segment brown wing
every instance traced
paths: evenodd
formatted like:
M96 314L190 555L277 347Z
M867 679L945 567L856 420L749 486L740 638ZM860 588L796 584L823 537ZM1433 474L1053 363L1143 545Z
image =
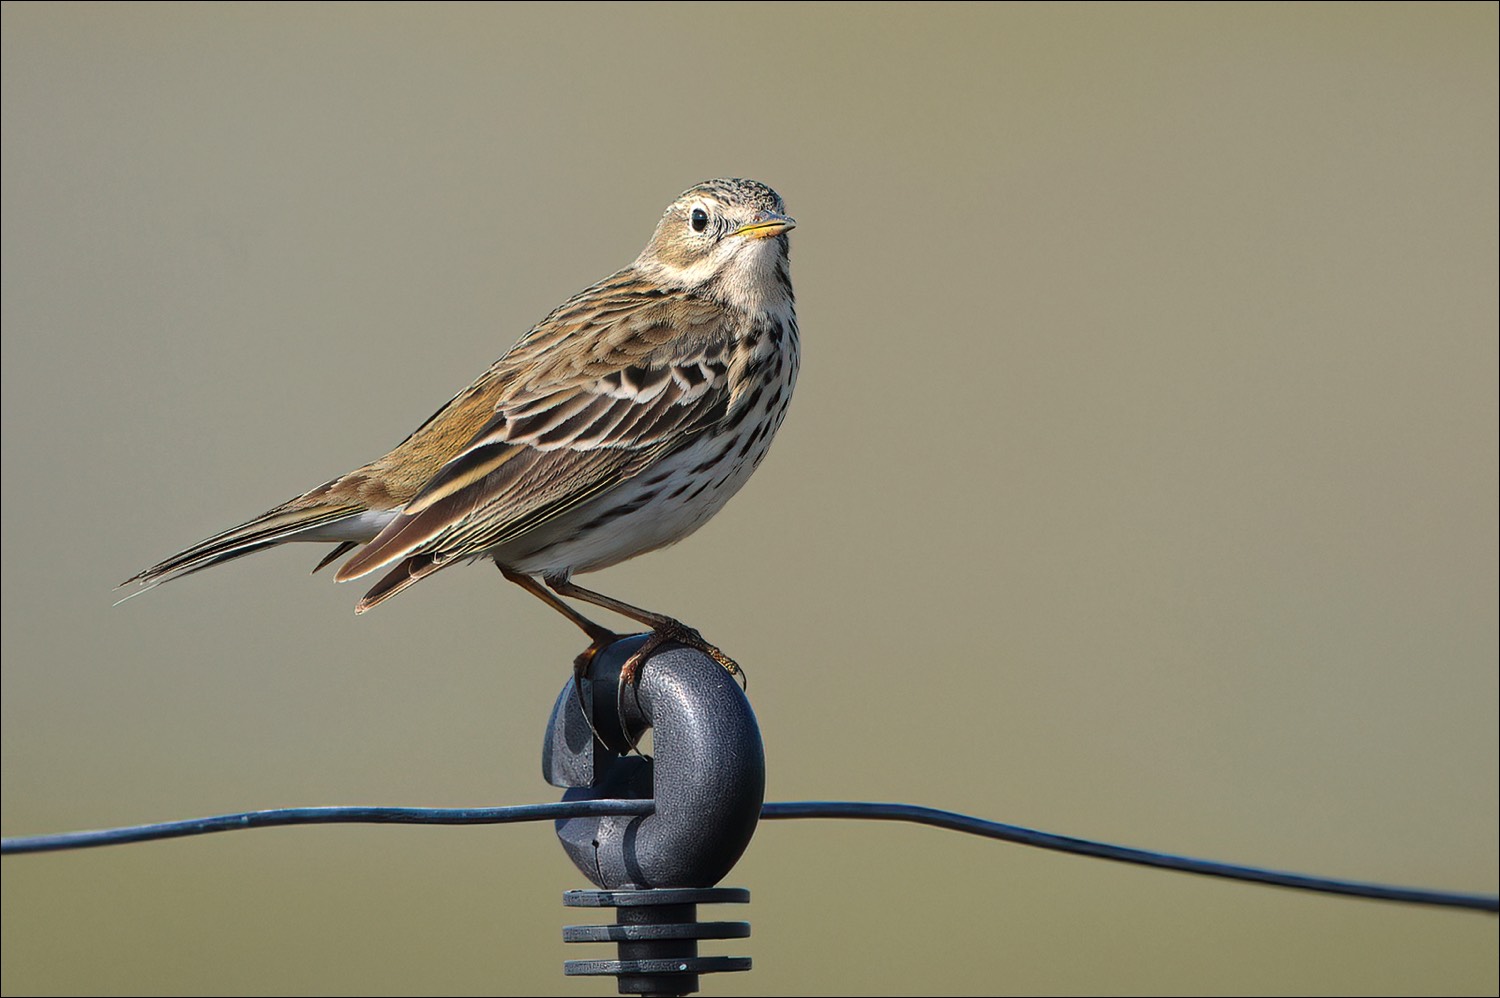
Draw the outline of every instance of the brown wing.
M709 301L604 284L561 307L504 358L503 393L488 424L435 473L388 526L336 574L341 582L396 563L402 563L360 602L363 611L448 563L497 547L628 480L723 417L730 402L728 336L721 309Z

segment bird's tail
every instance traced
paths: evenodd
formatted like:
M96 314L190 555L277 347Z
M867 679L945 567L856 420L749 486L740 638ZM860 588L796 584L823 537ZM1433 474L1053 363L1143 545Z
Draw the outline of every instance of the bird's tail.
M128 599L163 583L286 542L296 540L324 540L338 542L337 547L314 568L316 572L378 532L378 528L361 530L354 521L368 511L363 505L293 507L289 504L274 508L258 517L208 538L127 579L119 588L135 585L138 589L124 598Z
M414 583L453 562L436 554L424 553L405 558L368 591L355 607L355 614L362 614L387 599L402 591Z

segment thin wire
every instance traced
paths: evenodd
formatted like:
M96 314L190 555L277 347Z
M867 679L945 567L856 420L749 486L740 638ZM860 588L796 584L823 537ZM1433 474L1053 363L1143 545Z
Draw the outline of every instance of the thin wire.
M893 803L808 801L764 804L762 819L827 818L848 818L901 821L923 824L1045 849L1196 874L1326 893L1390 901L1470 909L1494 913L1500 910L1500 897L1333 879L1187 857L1066 836L915 805Z
M372 806L335 806L271 809L144 825L0 839L0 854L17 854L87 848L262 827L333 823L435 824L491 824L619 815L644 815L654 812L653 800L622 800L606 799L509 806L469 808L431 808Z
M1192 858L1060 835L917 805L867 802L807 801L764 804L761 816L766 819L831 818L906 821L1052 850L1196 874L1346 896L1492 912L1500 911L1500 900L1497 896L1440 891L1325 878ZM0 852L6 855L94 847L259 827L330 823L487 824L585 817L646 815L655 811L652 800L604 800L472 808L426 808L345 806L274 809L111 829L0 839Z

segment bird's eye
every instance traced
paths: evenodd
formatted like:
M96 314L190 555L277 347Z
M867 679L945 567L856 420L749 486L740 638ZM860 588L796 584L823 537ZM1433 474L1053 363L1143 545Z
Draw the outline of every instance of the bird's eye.
M701 207L697 207L692 210L690 217L690 224L693 231L701 233L707 228L709 220L707 212Z

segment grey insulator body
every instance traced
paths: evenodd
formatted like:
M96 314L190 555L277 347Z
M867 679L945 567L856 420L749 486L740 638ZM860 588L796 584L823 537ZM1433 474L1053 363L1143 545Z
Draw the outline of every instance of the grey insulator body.
M619 669L645 636L633 636L614 643L596 656L582 691L598 732L619 749L627 747L619 727L623 720L637 741L648 726L652 732L652 759L602 747L583 716L578 693L571 679L560 694L550 720L543 755L544 776L551 785L570 788L563 799L635 798L655 800L655 813L646 816L567 819L557 822L557 835L579 869L597 886L611 890L715 886L733 867L753 836L764 798L765 772L764 751L756 719L738 682L710 657L696 650L670 644L650 658L634 684L619 690Z

